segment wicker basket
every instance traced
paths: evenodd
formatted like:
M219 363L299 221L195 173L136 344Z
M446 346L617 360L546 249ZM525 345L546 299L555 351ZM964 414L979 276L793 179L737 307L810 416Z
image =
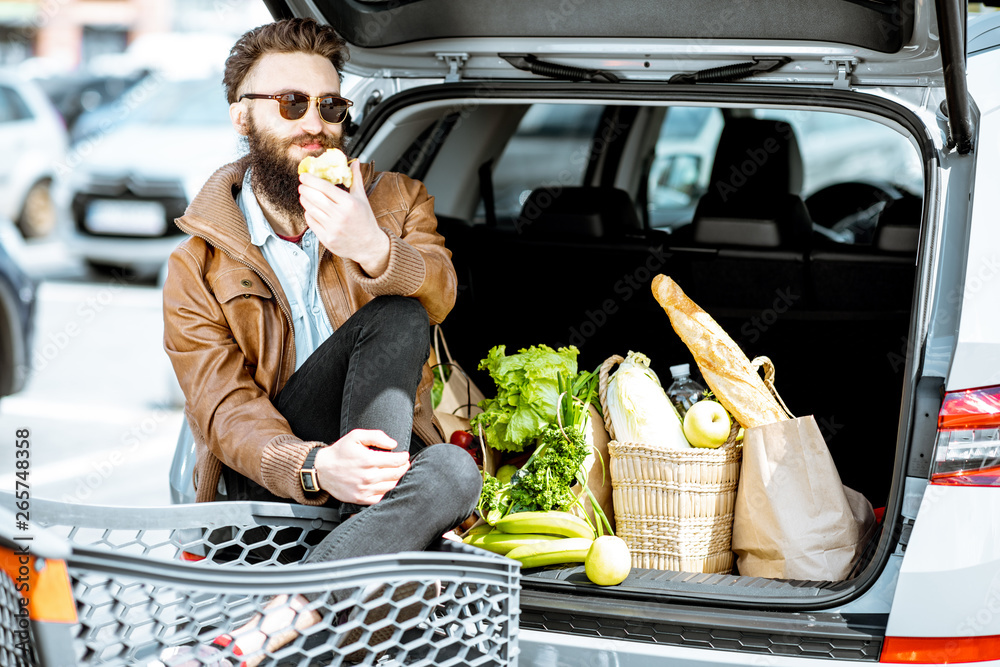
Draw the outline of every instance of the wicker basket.
M609 443L614 510L618 535L630 546L633 567L708 573L729 573L732 568L731 534L742 447L736 442L739 426L734 420L729 440L719 449L664 450L641 443L617 442L607 406L607 387L611 368L625 359L616 355L606 360L600 370L600 397L608 430L613 440Z

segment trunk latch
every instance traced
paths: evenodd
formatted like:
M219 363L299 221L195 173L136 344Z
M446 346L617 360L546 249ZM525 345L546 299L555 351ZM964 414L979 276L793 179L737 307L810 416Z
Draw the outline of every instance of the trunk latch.
M836 68L837 72L837 76L833 83L833 88L843 90L849 90L851 83L851 74L859 63L859 59L855 57L831 56L823 57L823 62L833 64Z
M442 60L450 69L444 80L446 82L457 82L461 80L461 71L469 57L468 53L437 53L435 55L438 60Z

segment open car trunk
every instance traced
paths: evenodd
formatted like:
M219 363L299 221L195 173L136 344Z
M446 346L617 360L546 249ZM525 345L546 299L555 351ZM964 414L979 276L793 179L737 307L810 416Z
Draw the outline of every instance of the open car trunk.
M459 280L458 302L443 326L453 354L489 397L496 389L486 372L474 370L492 346L502 344L510 351L540 343L578 346L580 369L595 369L609 356L635 350L648 354L660 378L669 378L669 365L694 362L649 290L652 277L660 273L670 276L739 343L749 357L766 354L775 363L777 389L794 415L814 414L845 484L863 493L875 507L897 507L912 398L909 339L913 325L925 169L931 147L920 143L916 118L900 105L877 98L863 105L846 93L813 91L797 103L786 90L733 91L708 87L665 94L654 86L621 87L565 84L474 85L461 83L412 90L377 108L355 139L360 158L422 178L436 199L439 227L453 256ZM691 220L657 220L649 191L649 164L655 160L656 124L676 110L708 105L730 125L761 115L771 123L781 107L800 106L796 113L870 123L898 137L909 151L918 173L910 188L849 243L818 232L810 238L762 243L700 240L691 234ZM783 581L746 577L635 569L623 585L605 589L588 585L582 567L524 571L522 627L558 629L560 614L600 616L610 624L602 600L648 605L697 601L736 608L822 609L864 590L879 573L898 536L895 515L888 514L848 581ZM564 130L580 106L593 105L597 122L581 142L587 149L569 151L564 164L577 162L582 185L558 170L535 173L546 152L559 151L559 137L550 137L541 149L524 148L518 141L544 132L530 116L538 105L554 108ZM536 174L534 188L558 196L565 190L587 202L573 213L560 206L530 210L536 194L518 191L523 209L507 206L502 179L514 159L515 172ZM814 184L813 220L827 224L867 212L875 201L864 197L837 201L844 183ZM847 166L848 192L867 183L864 168ZM600 198L616 190L632 190L632 199L608 203ZM803 153L820 151L815 140L802 137ZM492 215L480 194L492 189ZM631 622L623 610L621 628Z
M511 351L539 343L578 346L580 369L594 369L610 356L642 351L666 385L669 367L692 359L649 290L653 275L667 274L752 357L766 354L776 367L776 387L794 415L814 415L845 485L861 493L886 515L847 581L793 581L635 569L620 587L590 586L581 567L524 571L521 624L524 628L648 642L741 649L732 642L779 654L877 660L887 612L839 613L874 586L906 534L902 512L905 475L926 476L928 452L912 450L913 434L931 422L937 410L915 410L919 395L937 396L937 387L917 387L920 344L930 325L927 316L941 218L938 170L944 145L971 151L970 110L964 86L964 20L960 3L859 0L675 3L667 13L661 3L638 0L583 8L575 3L420 0L404 3L270 0L275 17L311 15L334 25L353 46L348 72L366 77L353 92L360 128L351 139L354 156L423 180L435 198L440 230L453 256L460 284L456 306L443 325L453 354L488 397L495 391L491 379L476 368L492 346L503 344ZM708 194L725 200L725 185L738 188L762 165L753 141L728 156L732 163L716 173L718 131L762 119L807 128L806 117L831 119L832 134L798 132L805 161L822 155L812 177L778 194L794 209L801 203L812 229L797 238L781 229L746 234L747 225L706 232L696 223ZM911 149L916 179L894 167L881 143L847 126L859 119L896 135ZM769 59L772 64L740 79L711 83L716 68ZM668 120L691 108L712 108L715 120L667 130ZM546 204L568 191L581 202L577 207ZM728 625L741 628L738 638L711 629ZM735 218L767 221L757 209ZM552 105L551 122L535 110ZM811 630L800 633L805 610Z

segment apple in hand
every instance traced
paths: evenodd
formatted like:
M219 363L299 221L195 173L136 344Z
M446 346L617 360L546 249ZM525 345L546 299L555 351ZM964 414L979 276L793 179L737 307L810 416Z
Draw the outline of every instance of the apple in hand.
M683 433L693 447L709 448L717 448L724 444L728 438L731 428L730 416L723 406L714 400L701 400L693 405L686 413L683 422Z

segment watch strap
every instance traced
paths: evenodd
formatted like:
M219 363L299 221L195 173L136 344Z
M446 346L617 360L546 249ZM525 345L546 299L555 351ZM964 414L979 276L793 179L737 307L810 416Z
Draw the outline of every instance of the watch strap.
M316 493L320 491L317 471L315 467L315 461L319 451L323 447L314 447L308 453L299 472L300 482L303 491L307 493Z

